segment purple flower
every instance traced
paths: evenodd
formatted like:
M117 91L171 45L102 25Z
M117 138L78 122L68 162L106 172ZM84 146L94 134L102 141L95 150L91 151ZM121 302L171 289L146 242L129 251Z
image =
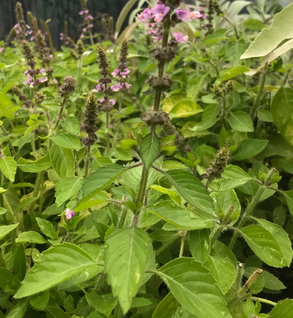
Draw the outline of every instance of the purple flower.
M111 122L109 125L110 128L113 128L113 124Z
M176 33L173 33L173 35L175 38L177 42L182 43L186 43L188 40L188 35L185 35L185 37L182 33L178 32L174 32Z
M43 68L42 67L39 71L44 77L46 74L46 70Z
M84 38L84 34L82 34L81 33L80 38Z
M174 11L176 16L178 20L180 20L184 22L189 22L190 20L190 15L189 17L190 12L189 10L175 9Z
M156 7L152 8L151 11L153 17L155 22L161 22L166 15L167 15L170 10L170 7L166 6L163 4L157 4Z
M93 19L92 15L88 15L87 18L91 20Z
M43 78L45 77L41 77L40 79L39 77L39 83L43 83L47 81L49 79L47 77Z
M117 86L113 85L111 87L112 91L118 92L122 87L122 86L119 81L116 85Z
M125 82L125 87L128 88L131 86L129 83Z
M0 52L4 52L4 47L0 47Z
M193 19L197 19L202 17L205 16L198 11L193 11L191 12L190 13L190 18Z
M122 77L123 78L128 78L128 74L130 73L130 70L126 68L123 72L120 72L120 74Z
M84 14L84 11L80 11L79 14L82 15Z
M109 99L109 103L113 105L117 104L115 103L117 102L113 99Z
M69 209L67 209L65 214L66 218L66 220L70 220L71 219L75 216L75 212Z
M152 15L151 10L148 8L146 8L142 13L138 15L139 20L144 23L148 20L151 19Z
M105 98L104 97L100 99L99 102L101 103L105 102Z
M117 69L116 69L111 73L113 77L115 77L119 74L119 70Z

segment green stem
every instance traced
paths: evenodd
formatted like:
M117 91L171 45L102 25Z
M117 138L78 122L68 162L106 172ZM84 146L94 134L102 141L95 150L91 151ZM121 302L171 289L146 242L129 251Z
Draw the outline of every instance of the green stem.
M255 114L259 106L260 100L263 93L264 88L267 74L268 70L268 63L266 63L264 67L264 68L260 84L256 99L255 99L251 112L252 117L254 120Z
M180 237L181 236L174 236L172 239L166 242L158 249L157 249L155 253L156 257L160 256L163 252L171 247Z
M16 153L11 142L10 138L7 139L8 142L14 157L16 156ZM4 127L3 126L2 124L1 126L0 126L5 136L6 136L8 135Z
M123 227L127 214L127 208L123 207L125 208L122 208L122 213L117 227L118 229Z
M108 111L106 111L106 153L108 153L110 147L110 143L109 128L109 116L110 116Z
M38 197L39 192L41 184L43 181L43 177L45 172L43 171L39 171L41 172L38 172L36 181L34 190L32 194L32 197ZM31 203L28 210L29 214L32 214L34 210L35 205L35 201Z
M91 145L89 143L86 148L86 153L85 168L84 175L84 179L86 179L88 175L89 165L90 153L90 149Z
M254 296L248 298L254 301L259 301L263 303L269 304L270 305L275 306L278 304L274 302L263 298L257 297L252 297Z
M59 125L61 118L62 115L65 107L66 101L66 99L64 98L61 104L61 107L59 112L58 117L53 130L54 130L55 133Z
M137 210L135 214L139 214L141 210L142 205L143 206L145 194L146 193L147 185L149 170L144 167L146 166L143 166L142 174L141 178L140 185L136 201Z
M223 96L221 96L222 100L222 106L220 110L220 118L223 124L224 128L228 131L229 131L229 126L227 122L227 109L226 98Z
M92 35L91 31L89 31L90 41L91 41L91 45L94 46L93 36Z
M180 259L183 255L185 243L187 232L188 231L182 231L182 235L180 249L179 257Z
M238 225L238 229L242 228L246 220L246 218L252 214L261 197L265 190L268 186L272 177L276 171L273 167L268 173L265 180L264 181L263 185L261 185L255 195L247 206L246 210L243 215ZM239 234L238 230L237 232L235 231L228 247L232 250Z
M36 153L35 140L35 135L33 131L31 134L31 142L32 152Z
M223 219L220 226L215 226L215 227L211 234L210 235L210 239L212 247L217 240L223 230L228 222L232 213L234 209L234 208L233 204L228 210Z
M233 28L235 35L235 36L238 41L240 37L239 35L236 27L235 24L231 22L228 18L224 17L223 17Z

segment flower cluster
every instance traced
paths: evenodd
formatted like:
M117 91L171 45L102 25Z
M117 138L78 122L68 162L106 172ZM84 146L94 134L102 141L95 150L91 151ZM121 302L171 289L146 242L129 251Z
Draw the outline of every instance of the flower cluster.
M63 41L66 46L69 45L73 46L75 45L73 40L68 36L68 24L66 20L64 23L64 33L60 33L60 40Z
M29 85L32 89L36 83L43 83L47 81L48 79L46 72L47 71L43 68L39 69L33 69L27 70L23 73L27 76L27 78L23 83L23 85ZM43 76L37 79L36 76L38 76L40 74Z
M105 40L109 40L112 41L114 37L114 22L113 17L108 17L106 16L102 18L102 27L104 38Z
M60 86L60 91L58 92L59 96L64 98L69 97L67 96L75 91L76 80L75 78L70 76L66 76L64 79L64 84Z
M21 3L17 2L15 12L16 10L16 16L17 24L14 26L16 34L18 37L24 39L27 35L32 33L32 30L28 30L31 28L25 23L23 11Z
M84 38L87 33L89 33L93 26L93 24L91 23L93 19L92 15L89 14L89 11L86 5L87 0L81 0L82 11L79 12L79 16L80 14L83 18L84 20L84 24L87 27L83 28L82 33L80 36L80 38Z

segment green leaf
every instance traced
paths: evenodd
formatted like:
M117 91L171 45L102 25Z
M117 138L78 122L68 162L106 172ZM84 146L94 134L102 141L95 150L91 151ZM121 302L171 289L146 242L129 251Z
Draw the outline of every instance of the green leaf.
M59 65L55 64L54 66L53 64L54 70L54 76L57 77L62 77L69 76L67 75L71 72L69 70Z
M0 156L0 168L3 174L12 182L14 182L15 178L16 171L17 167L15 160L11 157Z
M82 180L79 178L71 177L66 178L62 179L57 183L56 188L56 195L55 193L57 207L58 206L59 206L72 197L72 196L76 195L81 188L82 186Z
M105 253L105 271L108 276L108 280L112 288L113 293L115 297L118 297L123 313L127 312L131 306L132 299L137 292L144 273L149 253L149 237L144 231L138 228L133 227L131 228L126 228L120 229L108 238L106 242L107 246Z
M87 294L86 293L86 298L89 304L95 309L107 317L109 317L111 314L116 305L117 301L113 296L112 294L106 294L100 295L96 293L92 292Z
M240 142L237 149L233 154L232 152L232 159L237 161L252 158L264 150L268 143L268 140L264 140L254 139L250 138L252 139L247 139Z
M234 225L237 221L240 215L241 210L241 206L237 196L234 190L231 189L231 190L216 192L211 193L211 195L215 200L215 210L220 219L223 219L226 214L232 205L234 207L233 211L227 223L230 226Z
M217 84L221 84L223 82L240 75L244 73L249 71L250 69L244 66L241 66L239 65L228 69L226 69L220 73L220 75L216 82Z
M293 252L290 239L289 238L288 233L280 226L274 223L268 221L264 219L255 218L255 219L262 227L270 232L277 242L283 254L284 260L284 265L282 266L287 266L289 267L291 263L293 255Z
M236 278L236 272L235 268L230 262L230 261L221 257L214 257L210 256L206 264L210 270L210 273L214 278L218 287L219 287L224 295L227 293L234 283L234 282Z
M263 109L259 109L257 112L257 116L259 120L266 122L273 122L273 118L271 112L267 111L269 110Z
M272 318L292 318L293 306L293 299L286 299L277 303L276 307L271 311L269 317Z
M228 121L232 129L236 131L243 132L252 132L254 131L253 124L251 117L246 113L243 111L239 110L233 113L230 113L230 115L228 119Z
M83 186L81 190L82 196L83 197L84 197L90 193L98 189L102 189L108 186L109 185L116 179L120 176L120 174L127 170L126 168L119 165L109 164L111 165L104 166L100 168L90 175L90 177L85 181Z
M211 197L210 198L209 193L203 184L194 177L194 176L187 172L182 170L174 170L172 171L168 171L166 174L169 178L177 190L183 198L198 209L202 211L206 212L210 214L214 214L213 209L213 205Z
M254 253L263 261L267 264L271 266L280 268L286 266L286 264L283 253L277 241L273 235L267 230L259 225L250 225L242 229L241 228L241 233L247 243Z
M241 57L241 59L246 59L248 58L264 56L268 54L278 46L282 41L287 40L293 38L293 30L287 26L290 25L293 13L293 4L291 4L286 7L279 13L275 15L274 19L271 26L262 30L253 42L246 51Z
M173 315L176 311L179 305L177 301L171 292L169 292L165 298L159 303L154 312L152 316L152 318L168 318L173 317Z
M51 318L70 318L70 316L66 313L64 311L59 305L56 301L51 298L48 303L47 307L46 308L46 317Z
M189 245L190 251L193 258L203 264L205 263L209 256L211 251L211 243L209 237L210 231L206 229L201 229L199 230L194 230L190 232L190 236Z
M253 179L253 178L240 168L240 167L232 165L228 165L225 169L223 174L221 175L220 190L221 191L225 191L231 189L236 188L244 184Z
M147 211L154 214L168 223L176 227L176 226L183 230L189 230L206 228L210 228L214 226L214 220L207 215L206 214L202 215L195 212L192 212L186 209L181 207L173 201L163 201L147 207Z
M0 240L2 239L13 230L17 227L19 223L15 224L0 226Z
M12 107L13 105L12 101L4 94L2 93L0 93L0 117L2 117L6 111Z
M145 169L150 169L149 168L156 159L160 151L160 141L157 136L156 134L147 134L143 139L140 146L140 154L145 167Z
M13 307L10 311L6 316L6 318L20 318L24 317L25 314L27 310L28 306L28 299L22 299L15 305Z
M58 174L60 178L69 177L74 177L75 175L75 161L74 157L73 152L72 150L59 147L55 145L53 145L50 149L49 156L50 154L50 160L52 164L54 171Z
M24 279L26 272L26 260L25 251L23 245L19 245L16 250L14 254L13 263L13 268L14 274L19 276L19 279L20 281Z
M169 113L170 119L179 118L183 118L192 116L197 114L204 111L203 110L196 102L195 102L191 100L185 100L175 104L175 106L171 109Z
M292 216L293 214L293 190L288 190L290 191L282 191L283 194L286 200L287 204L288 207L291 214Z
M105 206L109 203L109 197L108 197L103 193L101 189L97 189L86 196L80 201L74 209L75 212L77 212L88 209L92 207L96 207L93 209L97 210Z
M42 254L36 261L34 265L25 278L20 288L14 297L17 299L33 295L46 290L86 270L89 266L93 266L94 262L90 256L77 246L69 243L64 243L59 245L55 245L44 252Z
M115 37L116 39L126 18L128 14L137 1L138 0L129 0L125 5L121 11L118 18L116 22L116 30Z
M56 239L56 234L55 229L53 225L50 221L36 217L35 220L36 220L41 231L44 234L48 237L52 239Z
M241 39L239 40L232 41L227 44L226 54L226 58L231 62L233 66L238 65L240 62L240 57L244 52L246 48L245 40Z
M76 136L68 134L59 134L50 138L57 146L67 149L79 150L82 147L80 141Z
M0 286L3 290L4 289L12 282L14 276L12 272L6 268L0 267Z
M210 274L208 269L198 262L192 259L183 257L171 261L165 265L156 272L163 280L167 285L174 296L185 309L199 318L219 318L223 317L228 318L232 318L227 309L225 300L224 299L219 288L215 284L215 280Z
M35 173L38 172L43 171L51 167L51 163L50 160L49 155L46 155L46 156L34 161L21 158L17 161L17 165L22 171L27 172Z
M200 77L193 78L188 84L187 93L187 99L196 100L199 93L201 89L201 87L203 83L203 81L207 75L206 73L205 75L204 75Z
M47 291L40 293L31 297L30 298L30 302L31 306L38 310L43 311L46 307L47 306L49 299L50 295L51 294Z
M42 244L46 243L46 241L42 235L37 232L31 231L26 231L28 232L23 232L19 234L18 238L16 238L15 242L18 243L31 243Z
M293 117L289 115L293 113L293 89L281 87L275 95L272 102L271 107L271 111L273 118L275 124L283 137L290 142L291 146L293 143L293 134L292 130L293 124ZM283 114L289 114L287 116ZM291 7L293 8L293 4Z

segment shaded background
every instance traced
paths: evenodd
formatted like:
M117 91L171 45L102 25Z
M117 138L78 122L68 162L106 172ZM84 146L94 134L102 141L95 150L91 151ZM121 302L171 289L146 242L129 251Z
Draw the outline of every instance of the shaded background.
M4 40L9 32L16 23L15 10L16 3L18 2L22 3L26 20L27 22L27 12L31 11L36 18L44 20L51 19L49 24L54 46L59 49L61 42L58 35L63 32L64 21L68 21L68 34L73 40L77 40L79 38L82 28L83 18L78 14L81 10L80 0L4 0L0 0L0 40ZM122 9L129 0L88 0L87 5L91 15L94 17L93 23L94 27L93 33L97 33L101 32L101 15L106 14L113 17L115 22L116 21Z

